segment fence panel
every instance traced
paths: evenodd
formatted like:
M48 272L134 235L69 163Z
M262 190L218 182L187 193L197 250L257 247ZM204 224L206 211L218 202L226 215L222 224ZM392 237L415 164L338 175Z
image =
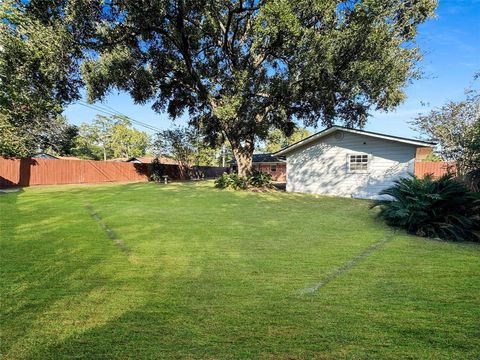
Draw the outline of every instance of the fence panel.
M445 162L415 162L415 176L422 178L428 174L433 174L434 177L439 177L445 174L450 173L456 173L455 165Z
M45 159L29 158L0 158L0 188L5 188L15 186L68 184L81 184L111 182L129 182L148 181L149 175L149 164L126 162L119 162L84 160ZM170 180L187 180L193 178L216 178L230 169L225 167L195 166L191 168L172 164L163 164L163 170Z
M16 186L67 184L98 183L105 182L126 182L147 181L149 176L148 169L148 164L122 163L97 161L77 160L61 160L22 158L0 158L0 188Z
M229 167L222 167L202 166L197 166L193 167L193 169L198 172L202 174L204 178L209 179L215 178L220 176L224 173L229 171Z

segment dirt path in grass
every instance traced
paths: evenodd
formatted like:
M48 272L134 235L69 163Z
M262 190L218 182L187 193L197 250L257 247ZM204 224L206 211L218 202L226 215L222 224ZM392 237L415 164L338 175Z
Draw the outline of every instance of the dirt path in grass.
M303 289L298 292L301 294L309 294L314 293L344 273L348 271L357 265L363 260L370 255L381 248L384 244L391 240L395 236L395 232L392 231L387 234L380 240L371 245L359 254L351 259L345 262L328 274L321 280L315 284L309 287Z
M128 247L117 235L106 223L102 218L94 209L92 205L88 204L89 205L85 205L85 207L90 214L93 219L98 222L107 235L115 244L118 248L128 256L131 256L132 252L131 251Z

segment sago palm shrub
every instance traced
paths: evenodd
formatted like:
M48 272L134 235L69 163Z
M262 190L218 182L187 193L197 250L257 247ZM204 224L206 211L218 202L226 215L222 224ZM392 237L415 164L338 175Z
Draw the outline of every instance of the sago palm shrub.
M380 192L381 195L388 195L388 199L377 200L371 205L381 209L379 214L389 225L404 228L410 233L426 237L433 237L451 240L468 240L479 241L478 231L480 227L480 201L479 194L469 191L466 186L454 179L452 175L448 174L436 179L428 175L421 179L413 176L396 180L393 186Z

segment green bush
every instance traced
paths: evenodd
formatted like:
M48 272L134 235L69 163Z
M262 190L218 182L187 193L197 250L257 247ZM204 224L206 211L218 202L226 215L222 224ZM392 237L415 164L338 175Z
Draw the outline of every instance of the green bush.
M160 182L163 180L163 176L165 172L164 166L161 164L159 159L155 157L149 165L150 180L156 182Z
M272 185L272 178L270 174L258 171L253 171L251 175L247 178L248 180L249 185L259 188L266 187L271 187Z
M223 173L220 177L215 180L215 186L218 188L224 189L228 188L237 189L246 189L247 185L245 178L242 178L238 177L238 175L234 173L230 174L226 173Z
M252 174L246 177L240 177L235 173L230 174L224 173L220 177L215 180L215 186L222 189L229 188L237 190L244 190L252 188L272 188L272 180L271 175L257 171L253 171Z
M410 233L426 237L435 237L450 240L468 240L479 241L479 235L474 233L480 229L480 201L479 194L471 192L461 183L455 180L450 173L437 179L427 176L422 179L413 176L395 181L395 185L380 192L381 195L388 195L392 199L376 200L372 206L381 208L379 216L385 219L388 225L404 228Z

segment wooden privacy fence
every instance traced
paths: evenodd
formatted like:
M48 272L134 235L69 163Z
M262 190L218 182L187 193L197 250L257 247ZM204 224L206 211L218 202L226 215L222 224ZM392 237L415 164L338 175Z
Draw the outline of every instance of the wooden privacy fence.
M0 187L40 185L63 184L77 184L111 182L135 182L148 180L148 164L141 164L97 161L77 160L46 159L24 158L0 158Z
M202 173L202 177L207 178L215 178L220 176L224 173L227 172L228 174L230 168L226 167L222 167L202 166L193 166L192 170L196 172Z
M99 161L25 158L0 158L0 188L4 188L16 186L69 184L81 184L111 182L134 182L149 181L149 164L126 162ZM212 178L220 175L229 168L199 167L191 169L171 164L163 164L163 171L171 180L186 180L191 178L193 170L202 173L204 178Z
M447 173L451 173L455 174L456 171L455 166L456 165L445 162L415 162L415 176L422 178L428 174L433 174L434 177L439 177Z

